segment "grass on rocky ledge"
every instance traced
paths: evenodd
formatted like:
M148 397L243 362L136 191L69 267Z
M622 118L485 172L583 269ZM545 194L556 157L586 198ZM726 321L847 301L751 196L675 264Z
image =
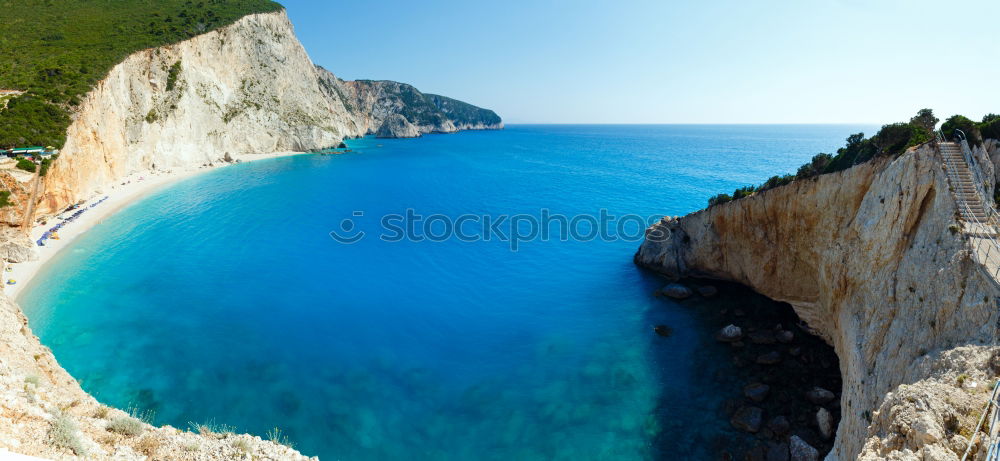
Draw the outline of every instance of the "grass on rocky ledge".
M113 417L106 425L106 430L112 432L128 436L136 436L141 434L145 429L145 425L153 419L151 413L140 413L138 410L130 409L127 415L121 415Z
M0 57L0 88L27 91L24 95L10 99L5 110L0 111L0 147L34 145L62 147L70 120L69 111L80 103L83 96L118 63L135 51L179 42L230 24L247 14L278 11L283 6L269 0L0 0Z
M49 431L50 442L54 446L71 450L76 456L85 456L86 452L79 437L77 425L68 415L60 414L54 418Z

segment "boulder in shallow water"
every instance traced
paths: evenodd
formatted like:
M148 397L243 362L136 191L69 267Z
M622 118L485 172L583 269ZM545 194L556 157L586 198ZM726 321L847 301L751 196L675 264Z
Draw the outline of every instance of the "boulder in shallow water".
M748 333L748 337L750 341L755 344L774 344L776 340L774 332L769 330L760 330L754 331Z
M757 407L748 406L739 408L730 420L731 424L737 429L752 433L758 432L763 422L763 410Z
M835 398L835 394L828 390L819 387L815 387L805 394L807 398L811 403L818 405L823 405L830 402Z
M783 436L789 433L791 429L790 423L786 417L780 415L773 418L768 422L767 427L778 436Z
M671 327L663 325L656 325L653 329L656 334L662 337L668 337L672 335L673 331Z
M785 443L770 443L768 447L766 458L767 461L789 461L789 446Z
M761 402L765 400L770 390L770 386L762 383L752 383L744 387L744 395L749 399L755 402Z
M819 454L818 450L813 447L797 436L793 435L789 441L789 452L791 461L818 461Z
M743 335L742 330L740 327L733 325L728 325L720 330L716 335L716 339L721 342L736 342L742 339Z
M764 365L774 365L781 362L781 354L777 351L772 351L761 355L756 358L756 363Z
M790 343L794 340L794 333L790 331L786 330L780 330L776 335L776 339L780 342L785 344Z
M697 288L698 293L702 296L707 298L712 297L716 295L718 291L714 286L706 285Z
M677 283L672 283L661 289L661 293L666 296L676 299L686 299L692 295L691 289L681 284Z
M827 440L831 439L834 433L832 416L829 411L824 408L820 407L816 414L816 418L817 426L822 437Z

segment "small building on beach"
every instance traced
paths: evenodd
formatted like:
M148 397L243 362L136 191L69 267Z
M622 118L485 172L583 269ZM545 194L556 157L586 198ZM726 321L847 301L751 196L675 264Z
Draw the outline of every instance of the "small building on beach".
M44 147L40 146L30 146L32 147L17 148L11 149L6 152L6 155L13 157L22 156L38 155L41 156L51 155L52 151L48 150Z

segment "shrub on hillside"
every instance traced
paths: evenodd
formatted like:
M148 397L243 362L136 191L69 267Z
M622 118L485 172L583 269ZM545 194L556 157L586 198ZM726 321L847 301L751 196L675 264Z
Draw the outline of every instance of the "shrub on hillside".
M746 186L735 189L732 198L734 200L749 196L753 194L757 189L753 186Z
M833 158L832 155L825 153L821 153L814 156L810 162L803 165L799 168L796 174L796 179L802 179L816 176L823 173Z
M52 162L58 158L58 155L54 155L50 157L42 159L40 163L40 167L39 176L46 176L48 171L51 166Z
M166 90L171 91L175 88L181 69L181 61L179 60L170 67L168 71L168 75L166 85Z
M82 456L86 455L86 451L78 434L78 429L76 423L67 415L62 414L55 417L52 422L49 431L49 439L51 444L57 447L68 449L78 456Z
M732 201L732 197L725 193L721 193L708 199L708 206L710 207Z
M946 120L941 126L941 130L945 137L950 140L957 141L955 130L961 130L967 138L970 144L978 144L983 142L976 123L964 116L960 115L954 115Z
M978 125L978 128L983 139L1000 139L1000 117L993 114L991 114L984 118L984 122Z
M895 156L901 154L910 147L926 143L932 139L932 131L926 130L922 126L910 123L897 123L883 126L879 132L874 136L872 140L877 149L877 154L887 156Z
M846 146L837 150L837 154L829 163L824 173L836 172L849 168L854 165L868 160L874 156L876 152L876 148L870 139L866 139L863 133L856 133L848 137Z
M118 416L109 421L106 426L106 431L113 432L129 436L135 436L140 434L144 429L143 423L138 419L128 416Z
M758 186L758 191L763 191L788 184L792 182L796 177L795 175L787 174L786 175L780 176L777 175L770 178L763 184L759 187Z
M22 157L17 159L16 167L19 169L30 172L35 172L36 168L35 163Z

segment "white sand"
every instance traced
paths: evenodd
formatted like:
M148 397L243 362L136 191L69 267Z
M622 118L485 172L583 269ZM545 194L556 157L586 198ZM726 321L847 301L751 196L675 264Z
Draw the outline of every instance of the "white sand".
M22 263L10 264L11 271L3 273L2 281L4 293L16 301L38 272L62 250L68 246L73 240L121 209L156 190L176 182L230 164L218 164L211 167L200 167L182 170L176 169L171 171L134 174L118 181L102 194L93 197L81 206L87 210L74 221L66 224L58 233L60 240L48 239L43 247L34 246L39 259ZM50 218L45 225L38 225L30 230L31 241L36 243L43 233L62 221L59 217L67 217L74 212L63 212L55 218ZM302 154L299 152L285 152L281 153L237 155L234 159L244 162ZM109 198L92 209L88 206L106 196ZM7 279L15 279L16 285L6 285Z

